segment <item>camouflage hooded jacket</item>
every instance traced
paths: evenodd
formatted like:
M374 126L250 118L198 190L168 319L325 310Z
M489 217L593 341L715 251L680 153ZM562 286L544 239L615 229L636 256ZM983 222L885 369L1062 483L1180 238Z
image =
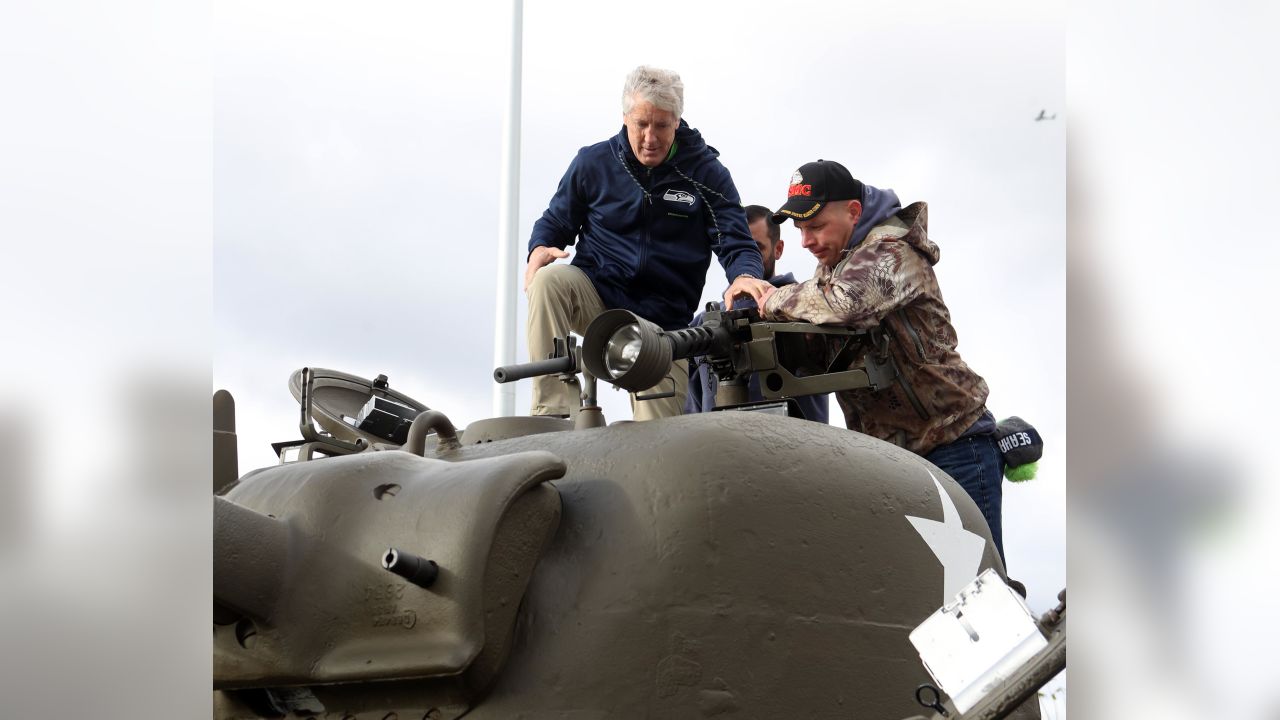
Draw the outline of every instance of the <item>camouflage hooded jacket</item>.
M776 289L765 304L765 319L773 321L797 320L862 329L881 328L899 375L891 386L874 391L866 388L836 393L845 417L848 428L888 441L922 455L961 436L983 414L988 391L986 382L966 365L956 350L957 337L932 268L941 257L937 245L927 238L927 204L917 201L875 227L831 269L820 264L811 280ZM838 348L828 347L828 359Z

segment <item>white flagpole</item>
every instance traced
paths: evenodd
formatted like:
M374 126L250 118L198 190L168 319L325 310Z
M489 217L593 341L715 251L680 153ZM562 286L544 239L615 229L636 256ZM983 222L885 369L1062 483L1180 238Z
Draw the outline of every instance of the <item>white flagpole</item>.
M519 248L518 230L522 64L522 0L512 0L509 70L509 93L503 118L502 164L500 175L497 262L497 284L495 318L494 367L515 363L515 325L518 258L524 257ZM494 416L510 416L515 414L515 383L495 384L492 411Z

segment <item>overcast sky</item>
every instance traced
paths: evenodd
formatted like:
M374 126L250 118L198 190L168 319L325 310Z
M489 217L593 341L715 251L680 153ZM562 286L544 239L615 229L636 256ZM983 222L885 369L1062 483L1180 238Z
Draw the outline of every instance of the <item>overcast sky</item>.
M1045 610L1065 583L1065 462L1064 57L1061 5L1014 2L809 3L701 2L669 7L562 1L536 1L525 5L520 237L522 247L576 150L614 135L621 128L620 91L626 72L641 63L679 71L686 84L685 118L719 151L745 202L779 206L792 170L818 157L841 161L866 182L930 204L930 233L943 252L936 270L968 363L988 380L996 417L1018 415L1038 426L1047 444L1038 479L1005 487L1004 533L1010 575L1027 583L1034 609ZM241 472L276 461L268 443L297 437L297 408L285 385L290 372L304 366L327 367L369 377L385 372L394 387L449 415L459 427L490 414L495 260L508 4L261 2L225 0L214 5L214 385L232 391L238 403ZM789 224L778 270L809 278L815 265ZM610 421L630 417L624 395L602 384L601 399ZM719 297L726 279L713 261L703 298ZM525 360L523 295L519 296L517 358ZM528 411L528 381L517 389L517 412ZM1034 122L1042 108L1058 119Z

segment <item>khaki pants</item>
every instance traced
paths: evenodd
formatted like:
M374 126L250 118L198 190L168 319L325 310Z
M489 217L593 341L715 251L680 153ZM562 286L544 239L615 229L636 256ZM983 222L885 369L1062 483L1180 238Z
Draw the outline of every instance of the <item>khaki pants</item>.
M527 335L530 361L546 359L553 349L553 338L562 337L571 331L581 335L592 320L605 310L598 294L585 273L570 264L554 263L543 267L536 272L527 292L528 302ZM670 373L675 382L675 396L661 399L637 401L635 394L630 394L633 416L637 421L682 415L687 391L688 373L686 360L677 360L672 365ZM571 396L568 386L553 375L533 378L532 415L568 415L571 403L578 404L579 399ZM671 390L671 382L665 381L641 394Z

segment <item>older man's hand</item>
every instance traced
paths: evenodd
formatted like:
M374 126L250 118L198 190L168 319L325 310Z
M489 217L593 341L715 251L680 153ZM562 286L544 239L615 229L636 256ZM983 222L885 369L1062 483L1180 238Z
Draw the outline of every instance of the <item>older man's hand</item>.
M541 268L559 259L568 257L569 253L563 250L547 246L537 246L529 256L524 279L524 291L527 292L530 284L536 272Z
M740 276L734 280L725 293L723 299L725 309L732 308L733 302L737 297L749 296L758 303L763 296L774 289L772 284L766 281L746 276Z
M776 287L771 284L767 291L757 298L757 307L761 318L765 318L766 316L765 310L766 304L769 299L777 289Z

